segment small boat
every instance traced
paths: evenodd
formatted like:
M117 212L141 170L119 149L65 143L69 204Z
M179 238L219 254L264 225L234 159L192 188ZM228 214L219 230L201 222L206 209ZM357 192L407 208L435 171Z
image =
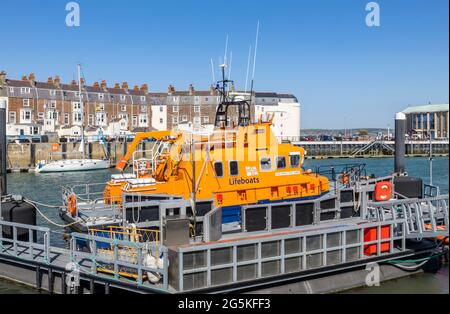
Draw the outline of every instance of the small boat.
M80 148L79 148L82 158L76 159L64 159L60 160L40 161L36 164L35 171L37 173L62 172L80 171L84 171L106 169L110 168L110 161L106 159L91 159L85 158L85 148L84 129L82 124L81 141ZM79 97L79 101L81 105L82 110L81 111L83 116L84 110L84 106L81 95L81 68L78 64L78 75Z

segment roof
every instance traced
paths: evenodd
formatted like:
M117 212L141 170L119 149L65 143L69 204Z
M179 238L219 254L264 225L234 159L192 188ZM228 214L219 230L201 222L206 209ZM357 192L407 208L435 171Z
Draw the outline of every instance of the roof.
M449 104L430 104L428 105L414 106L406 108L403 112L403 113L407 114L416 113L425 113L444 112L448 112L449 110Z

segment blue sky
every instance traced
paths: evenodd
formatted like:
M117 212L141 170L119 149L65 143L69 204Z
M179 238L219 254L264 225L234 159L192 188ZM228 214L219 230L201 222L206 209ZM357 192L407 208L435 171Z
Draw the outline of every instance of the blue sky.
M152 91L165 91L168 84L173 84L177 90L186 89L191 82L198 89L207 89L212 80L210 58L217 64L219 57L223 56L226 34L230 35L230 48L233 52L232 77L240 87L244 85L249 45L254 43L257 20L261 23L255 87L259 91L276 91L296 94L302 104L302 123L304 128L385 127L392 125L394 113L410 105L429 103L449 103L449 67L448 0L378 0L381 10L381 27L371 29L365 25L367 0L239 1L174 0L170 1L134 0L122 1L108 0L79 0L81 11L81 27L69 28L65 23L67 1L57 0L0 0L0 26L2 37L0 48L0 70L5 70L10 78L20 78L22 74L36 73L37 78L43 80L56 74L60 74L65 82L74 78L77 63L82 63L87 82L105 79L111 85L115 82L127 81L131 84L148 83Z

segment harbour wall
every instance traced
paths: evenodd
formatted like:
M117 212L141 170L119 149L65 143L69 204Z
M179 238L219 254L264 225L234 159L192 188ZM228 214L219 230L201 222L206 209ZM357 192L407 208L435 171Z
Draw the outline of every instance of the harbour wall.
M77 158L81 158L80 147L80 142L70 142L66 143L9 143L7 146L7 167L9 172L29 171L34 169L36 164L41 160L55 160ZM295 145L304 147L307 152L307 158L313 158L317 159L328 158L345 158L368 157L388 157L393 155L392 151L372 149L365 151L361 154L354 155L355 151L367 145L367 143L361 142L296 142ZM85 149L86 157L95 159L110 158L112 167L125 154L129 143L116 141L114 142L109 142L104 145L97 142L85 144ZM429 153L429 143L423 142L408 142L406 145L406 152L408 156L427 156ZM433 153L437 156L448 156L449 152L449 142L438 141L433 143ZM143 142L139 149L144 151L152 149L153 143L149 142Z
M7 146L7 167L9 172L15 172L32 171L40 160L56 160L78 158L82 157L80 150L81 143L77 142L70 142L66 143L9 143ZM111 142L104 145L99 143L85 143L85 154L86 158L98 159L109 158L113 167L117 162L126 152L127 147L129 143L123 142ZM148 150L152 148L152 143L143 142L139 149L144 150Z

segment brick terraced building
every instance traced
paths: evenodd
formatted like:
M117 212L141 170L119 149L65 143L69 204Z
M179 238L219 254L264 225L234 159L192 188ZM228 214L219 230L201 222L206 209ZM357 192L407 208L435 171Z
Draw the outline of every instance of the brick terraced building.
M37 81L33 73L18 80L8 79L5 72L0 72L0 94L7 98L7 132L9 136L26 135L39 135L50 133L78 136L83 122L85 127L90 130L101 128L104 132L113 123L125 124L129 132L172 129L190 124L197 126L214 124L215 112L221 98L213 86L205 91L196 91L191 84L187 91L176 91L173 86L169 85L167 92L150 92L147 84L130 88L127 82L117 83L111 88L106 81L94 82L91 86L82 82L81 97L85 106L84 121L80 103L78 82L73 81L68 84L62 83L60 76L51 77L45 82ZM300 106L295 96L289 94L263 93L256 92L253 97L252 116L258 119L269 114L274 115L274 131L280 139L298 140L300 135ZM237 111L233 107L229 111L229 124L237 123ZM112 136L116 134L106 134Z

